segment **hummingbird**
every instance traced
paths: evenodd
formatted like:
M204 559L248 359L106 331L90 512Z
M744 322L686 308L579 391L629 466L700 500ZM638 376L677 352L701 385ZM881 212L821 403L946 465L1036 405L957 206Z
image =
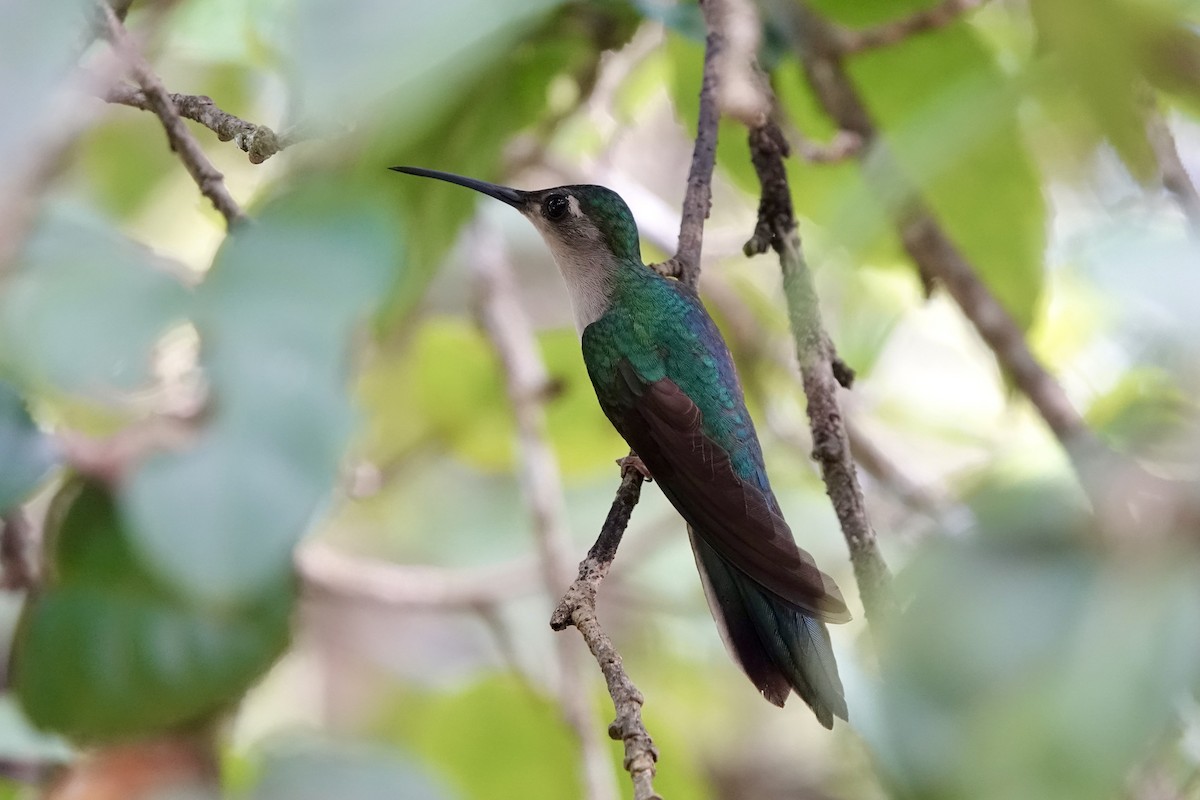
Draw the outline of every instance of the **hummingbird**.
M586 367L601 408L685 522L705 596L727 649L761 694L781 708L793 690L811 708L822 725L832 729L834 716L847 721L847 708L826 624L847 622L851 617L838 587L796 543L769 484L761 448L728 347L694 289L647 266L641 259L638 229L629 208L617 193L598 185L570 185L535 191L523 191L441 171L397 166L394 171L455 183L506 203L530 220L549 248L567 286Z

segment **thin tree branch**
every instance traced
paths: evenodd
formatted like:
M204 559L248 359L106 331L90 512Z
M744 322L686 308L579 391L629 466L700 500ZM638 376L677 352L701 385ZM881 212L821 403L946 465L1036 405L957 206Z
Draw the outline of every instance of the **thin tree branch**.
M897 44L916 34L948 26L964 14L982 6L988 0L944 0L937 5L914 13L908 16L875 26L861 29L836 28L838 48L843 54L848 55Z
M1148 138L1155 154L1163 187L1172 194L1194 230L1200 233L1200 195L1180 156L1176 142L1166 119L1158 109L1152 107L1148 110L1146 125Z
M101 3L107 23L107 35L114 48L124 59L135 81L140 87L149 106L160 118L172 150L176 152L202 193L222 215L230 228L246 220L246 216L224 185L223 176L211 163L183 121L169 93L132 41L118 17L107 3Z
M319 541L305 543L297 552L295 559L296 569L305 592L315 596L330 596L343 600L398 609L421 611L469 611L488 606L494 606L534 593L540 568L533 558L525 558L493 566L451 569L428 566L394 564L376 559L347 554Z
M802 254L784 162L788 146L777 124L771 121L749 132L750 153L762 187L758 221L754 234L744 247L747 255L761 254L771 247L779 254L791 325L797 349L813 441L813 457L818 461L826 487L847 544L866 615L873 624L889 618L894 607L890 589L891 575L879 551L874 531L868 519L863 492L858 482L848 437L837 399L839 380L835 377L828 336L823 327L815 287Z
M277 134L269 127L248 122L219 108L211 98L206 96L169 93L168 97L180 116L198 123L213 131L221 141L233 141L236 146L247 154L251 163L258 164L294 143L295 139L286 134ZM153 105L145 91L128 85L121 84L110 88L102 98L109 103L124 105L148 111L154 111Z
M679 278L682 282L694 288L699 278L704 224L711 207L711 183L715 161L719 116L717 101L717 62L725 42L718 18L721 0L702 0L701 4L709 29L706 44L696 139L683 203L677 252L672 258L655 268L664 274Z
M616 712L616 719L609 727L610 738L623 741L625 751L624 766L631 776L635 791L635 800L662 800L653 787L658 752L640 716L644 698L625 672L621 656L600 624L596 612L597 589L609 570L640 494L644 476L628 462L622 469L622 481L599 536L579 568L578 576L561 600L551 619L552 630L561 631L572 625L578 629L603 672Z
M477 316L499 359L505 375L507 392L517 424L521 467L519 472L523 496L531 514L544 587L552 598L570 582L569 536L561 476L548 435L544 407L549 379L530 320L519 302L514 275L506 259L502 241L482 227L474 233L478 243L471 258L475 280ZM592 800L610 800L618 795L606 748L597 733L582 661L573 641L565 637L554 637L560 675L558 699L566 721L578 738L583 759L586 796Z
M0 518L0 588L11 591L27 591L37 587L39 579L35 553L34 533L27 514L21 507L12 508Z

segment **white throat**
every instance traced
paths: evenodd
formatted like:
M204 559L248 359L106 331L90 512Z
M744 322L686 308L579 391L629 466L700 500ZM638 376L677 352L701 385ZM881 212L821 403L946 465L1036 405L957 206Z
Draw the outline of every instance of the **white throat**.
M551 251L568 289L577 331L581 335L586 327L602 317L608 309L611 295L611 277L616 266L609 263L597 264L595 254L581 253L578 249L562 247L558 242L549 242Z
M612 288L612 278L619 267L616 263L600 232L585 216L576 197L568 196L568 210L574 223L570 228L569 238L564 238L564 231L554 224L549 223L536 213L528 215L548 246L568 288L577 330L581 337L585 328L603 316L608 309Z

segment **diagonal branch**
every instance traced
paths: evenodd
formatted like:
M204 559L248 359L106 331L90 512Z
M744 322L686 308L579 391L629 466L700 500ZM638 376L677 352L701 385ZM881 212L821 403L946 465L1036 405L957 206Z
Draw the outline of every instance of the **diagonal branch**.
M578 576L561 600L551 619L551 627L559 632L573 625L578 629L603 672L617 715L609 730L609 736L624 743L624 767L629 773L635 789L635 800L662 800L653 787L658 752L642 721L641 713L644 697L624 671L622 658L601 626L596 613L596 601L599 585L607 575L640 494L643 476L635 467L627 464L622 471L622 481L598 538L579 568Z
M1172 194L1194 230L1200 233L1200 194L1180 156L1176 141L1168 123L1161 111L1151 105L1146 116L1147 135L1156 157L1163 187ZM1146 92L1152 91L1147 87Z
M211 98L206 96L169 93L168 97L179 115L205 126L216 134L221 141L233 141L237 147L247 154L251 163L259 164L295 142L294 137L284 134L276 134L271 128L246 121L219 108ZM148 111L155 111L154 105L145 91L126 85L116 85L107 90L103 98L108 103L124 105Z
M784 162L788 147L779 126L772 120L749 132L751 155L762 189L757 227L744 249L748 256L765 252L770 246L779 255L792 330L799 359L813 441L813 457L820 465L822 477L846 540L866 615L874 623L886 619L892 612L891 575L879 551L876 536L867 516L864 496L858 481L846 428L837 399L839 383L828 335L824 330L812 276L803 257Z
M915 34L948 26L964 14L983 5L988 0L944 0L939 4L904 17L874 26L861 29L837 28L836 32L838 47L841 53L847 55L898 44Z
M202 193L222 215L230 228L246 220L246 216L224 185L223 176L212 164L183 121L171 97L158 77L140 53L114 11L107 3L100 3L107 23L107 36L114 48L125 61L135 81L140 87L149 106L160 118L172 150L176 152Z

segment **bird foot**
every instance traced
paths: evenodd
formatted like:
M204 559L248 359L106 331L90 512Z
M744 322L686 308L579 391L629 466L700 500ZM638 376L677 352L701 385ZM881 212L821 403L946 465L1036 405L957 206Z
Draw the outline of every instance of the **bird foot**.
M616 460L616 463L621 467L623 472L626 469L633 469L640 473L646 481L653 481L653 477L641 458L633 454L629 455Z

